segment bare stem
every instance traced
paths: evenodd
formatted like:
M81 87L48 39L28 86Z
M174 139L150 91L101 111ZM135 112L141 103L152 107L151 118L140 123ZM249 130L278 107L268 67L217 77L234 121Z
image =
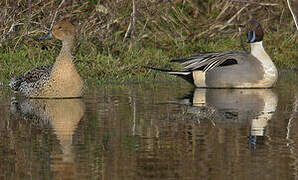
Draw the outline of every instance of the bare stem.
M292 0L287 0L288 6L293 17L297 30L298 30L298 21L297 23L298 20L296 15L292 7L293 5L291 1Z
M237 0L231 0L231 2L245 3L252 4L258 4L264 6L280 6L280 4L274 3L264 3L251 1Z
M28 13L27 28L27 34L28 34L30 27L31 18L32 6L31 0L28 0Z
M135 0L132 0L133 7L132 18L132 36L136 35L135 34L135 33L136 27L135 29L136 21L136 7Z
M57 8L54 15L53 19L51 23L51 24L50 28L51 30L54 25L55 20L59 9L60 9L62 5L65 1L66 0L62 0L58 7Z

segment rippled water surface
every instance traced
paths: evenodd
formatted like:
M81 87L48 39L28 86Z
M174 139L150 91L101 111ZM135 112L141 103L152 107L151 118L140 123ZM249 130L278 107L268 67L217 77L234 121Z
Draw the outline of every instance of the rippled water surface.
M275 89L248 89L240 90L210 89L195 89L184 81L172 82L143 83L126 85L108 85L90 88L83 99L69 99L57 100L13 98L13 94L6 90L0 90L0 179L155 179L294 179L298 179L298 124L297 119L298 93L297 72L283 71L280 75L280 80Z

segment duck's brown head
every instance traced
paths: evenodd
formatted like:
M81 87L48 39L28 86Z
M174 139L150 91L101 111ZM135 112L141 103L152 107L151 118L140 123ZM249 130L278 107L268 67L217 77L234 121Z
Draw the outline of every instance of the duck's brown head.
M247 25L247 42L250 43L259 42L263 40L263 36L264 36L263 30L261 25L258 21L254 20L250 20Z
M52 29L52 30L49 31L49 33L37 39L41 40L44 39L56 38L62 41L67 40L73 39L73 38L75 34L75 28L70 22L66 21L60 21L54 25Z
M73 38L75 34L75 28L70 22L66 21L61 21L59 22L55 25L53 26L52 31L52 35L56 38L63 41L65 39Z

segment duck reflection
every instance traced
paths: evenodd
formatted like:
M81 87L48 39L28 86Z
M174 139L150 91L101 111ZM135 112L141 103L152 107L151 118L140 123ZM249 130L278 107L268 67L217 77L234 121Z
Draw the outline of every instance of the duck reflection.
M59 142L60 150L55 152L51 155L52 162L51 167L53 172L55 172L54 175L62 179L66 177L68 178L74 176L76 171L75 168L75 155L72 150L72 137L77 126L77 125L84 115L85 110L85 106L81 99L76 98L74 99L24 99L18 102L16 99L12 99L11 105L10 109L12 114L20 116L25 120L30 120L30 124L36 126L43 131L47 128L52 128Z
M268 122L272 117L275 111L277 106L278 98L276 94L270 89L195 89L191 103L191 111L194 112L193 108L197 108L200 111L196 111L199 119L207 114L208 118L213 117L215 124L219 122L227 123L230 122L234 122L241 123L248 120L250 121L251 127L249 138L249 143L254 147L257 142L257 137L264 137L264 130ZM207 111L206 108L208 113L203 113Z

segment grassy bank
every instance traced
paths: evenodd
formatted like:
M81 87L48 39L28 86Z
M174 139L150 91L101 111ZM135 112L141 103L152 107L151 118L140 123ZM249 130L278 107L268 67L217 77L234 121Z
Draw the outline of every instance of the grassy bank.
M111 47L106 47L99 43L92 43L81 40L74 51L75 63L80 73L88 82L99 83L96 81L109 81L114 82L118 81L139 80L143 80L155 78L156 72L150 72L141 66L151 66L163 68L180 69L178 64L169 63L169 58L176 57L188 56L200 51L209 51L235 49L241 49L240 39L227 36L217 40L201 39L194 43L188 43L172 42L171 47L163 47L151 46L135 47L129 50L127 45L121 42ZM1 65L0 63L1 75L1 80L5 82L11 77L17 75L37 66L53 64L59 52L60 44L56 43L51 46L46 45L44 46L38 45L34 46L34 44L39 44L39 42L32 41L32 46L22 45L15 50L6 51L0 53ZM266 37L264 44L268 52L276 64L280 67L296 67L298 58L297 47L297 38L291 38L286 36L276 40L277 33ZM247 49L250 46L246 45Z
M156 72L148 71L140 66L153 66L163 68L179 68L179 65L169 63L169 58L187 56L203 51L214 51L236 49L242 49L239 33L245 42L245 23L252 17L258 19L264 27L265 33L264 46L278 67L298 67L297 34L292 17L285 2L270 0L266 4L258 0L249 4L238 1L204 0L196 2L191 0L161 1L150 1L140 0L136 1L136 12L133 12L132 1L67 1L63 2L34 0L17 2L13 1L0 2L1 8L0 19L2 23L0 27L1 34L0 39L0 81L7 82L12 77L38 66L53 64L59 52L61 45L58 41L52 40L39 42L34 39L43 33L56 21L62 19L67 19L73 22L78 28L76 47L74 51L75 63L81 75L90 83L136 81L150 80L156 77ZM248 50L248 44L244 44ZM238 32L240 27L242 33Z

